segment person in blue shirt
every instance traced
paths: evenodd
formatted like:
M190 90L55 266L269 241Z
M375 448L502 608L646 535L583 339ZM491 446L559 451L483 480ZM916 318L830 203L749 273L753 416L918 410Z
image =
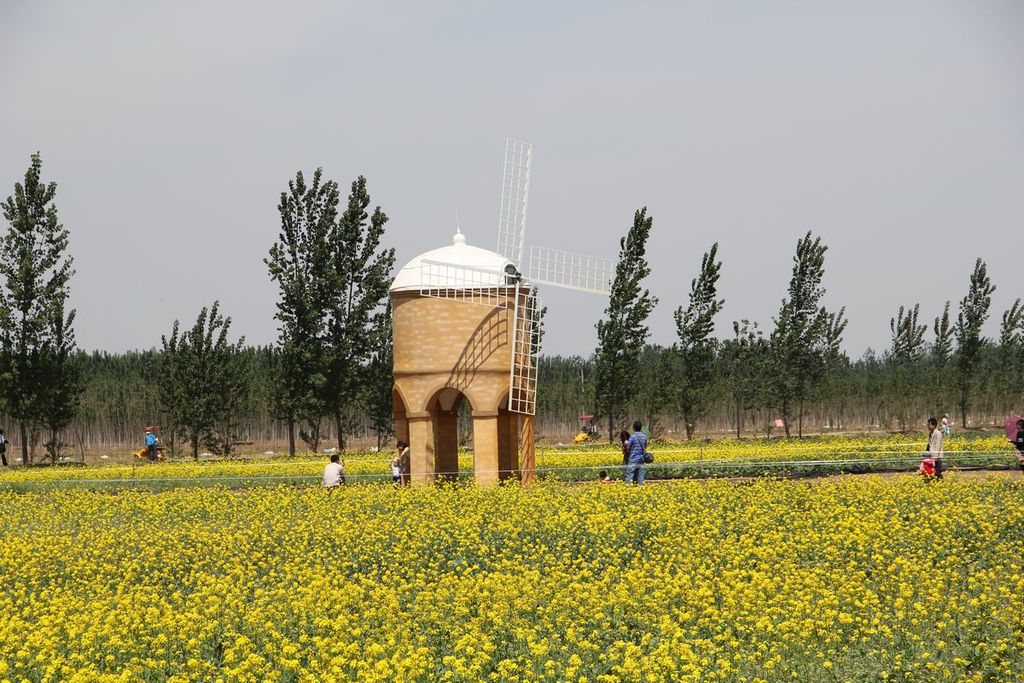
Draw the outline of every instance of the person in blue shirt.
M158 447L158 440L153 430L149 429L145 433L145 443L147 451L147 456L150 461L156 461L158 458L157 445Z
M645 456L647 449L647 436L642 431L642 425L640 421L634 421L633 426L634 432L626 443L626 459L625 482L640 485L644 483L646 465L645 464Z

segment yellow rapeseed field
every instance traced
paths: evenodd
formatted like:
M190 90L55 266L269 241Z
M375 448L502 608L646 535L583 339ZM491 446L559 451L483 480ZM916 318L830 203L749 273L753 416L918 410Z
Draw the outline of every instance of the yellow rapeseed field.
M1012 681L1024 678L1024 479L969 479L952 476L941 482L868 477L811 483L762 479L750 483L682 481L645 486L545 483L525 488L351 486L329 493L314 487L194 488L163 492L62 490L0 494L0 681L669 681Z

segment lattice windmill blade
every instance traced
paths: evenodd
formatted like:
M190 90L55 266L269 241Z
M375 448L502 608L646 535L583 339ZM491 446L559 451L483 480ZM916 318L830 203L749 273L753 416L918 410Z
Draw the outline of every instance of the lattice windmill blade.
M511 289L515 284L506 273L495 270L462 265L453 265L445 262L423 259L420 265L420 295L429 297L447 299L482 305L493 308L508 308L511 303Z
M531 246L528 279L532 282L601 295L609 295L617 264L613 260L577 254L561 250Z
M508 138L506 142L506 146L498 230L497 252L517 265L521 263L524 247L526 218L532 161L532 144Z
M508 411L515 413L532 416L536 411L538 361L541 341L540 316L542 305L539 298L529 286L516 287L513 330L512 335L512 360L510 374Z

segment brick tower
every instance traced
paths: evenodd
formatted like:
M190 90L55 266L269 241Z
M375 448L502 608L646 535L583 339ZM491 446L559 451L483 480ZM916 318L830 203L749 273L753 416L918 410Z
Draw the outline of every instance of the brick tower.
M507 285L503 274L510 262L500 254L466 244L465 236L458 232L451 245L419 255L402 268L389 290L393 314L394 367L393 409L398 439L409 442L412 481L426 483L441 479L454 479L458 473L458 413L461 402L468 402L472 416L475 481L484 486L519 475L519 415L508 410L513 358L514 299L520 290ZM475 280L454 285L445 279L443 286L429 286L431 274L440 271L479 274Z

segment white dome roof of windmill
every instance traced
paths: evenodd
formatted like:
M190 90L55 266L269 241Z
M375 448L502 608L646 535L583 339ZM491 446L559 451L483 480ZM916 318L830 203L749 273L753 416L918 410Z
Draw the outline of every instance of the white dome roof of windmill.
M390 292L422 289L424 285L454 289L466 287L505 285L504 267L511 262L499 253L466 244L466 238L460 231L455 234L451 245L428 251L417 256L402 267L390 288Z

